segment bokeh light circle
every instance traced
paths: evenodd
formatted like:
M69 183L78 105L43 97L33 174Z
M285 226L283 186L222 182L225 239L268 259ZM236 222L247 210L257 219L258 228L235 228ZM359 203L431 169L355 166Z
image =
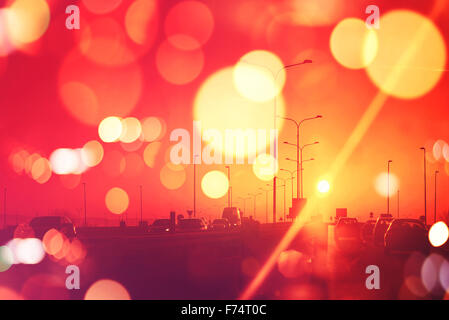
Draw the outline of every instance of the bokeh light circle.
M129 198L127 193L123 189L116 187L114 187L108 191L105 197L106 208L107 207L109 211L115 214L121 214L125 212L128 208L129 204Z
M263 181L267 181L272 180L277 173L279 168L279 165L272 155L268 154L262 154L257 156L254 162L252 167L253 171L257 178Z
M112 116L104 119L103 119L99 125L98 130L99 136L101 140L108 143L117 141L121 136L123 131L123 125L120 118Z
M127 143L131 143L137 140L141 135L142 131L142 127L139 120L133 117L129 117L122 120L122 132L119 138L121 142Z
M172 7L167 15L164 26L166 35L172 45L181 50L193 50L197 49L208 41L214 29L214 18L209 8L204 3L197 1L183 1Z
M167 164L162 167L162 168L160 172L160 180L163 186L168 189L170 190L174 190L178 189L185 183L186 177L186 173L184 167L180 166L171 166Z
M281 92L285 82L286 76L283 63L280 58L271 52L262 50L256 50L245 54L234 67L234 83L239 93L250 100L261 102L272 100L277 95Z
M335 59L342 65L348 68L355 69L359 69L367 67L372 62L376 56L378 48L378 42L376 32L372 29L367 28L363 20L354 18L348 18L341 21L333 30L330 39L330 45L331 51Z
M228 191L229 186L229 182L227 176L223 172L214 170L207 173L203 176L201 183L201 187L204 194L208 197L213 199L217 199L223 197Z
M446 64L446 48L444 39L439 30L431 20L416 12L405 10L393 10L382 16L380 20L381 28L377 31L379 44L377 54L374 60L367 68L367 73L376 86L386 93L399 98L412 99L422 96L434 88L440 79Z
M274 136L271 132L274 128L274 100L259 102L248 99L241 95L237 90L234 84L233 67L227 67L216 72L207 78L198 91L194 103L194 119L201 122L202 130L204 133L207 129L216 130L220 136L218 141L211 141L210 145L217 150L227 155L231 155L235 154L235 146L231 143L225 143L227 133L231 133L235 134L237 139L246 139L247 135L245 131L250 130L257 135L254 131L262 130L265 131L265 141L258 139L256 144L250 144L252 148L254 145L259 153L266 152L266 146L273 142ZM284 116L284 104L281 95L277 100L277 115ZM277 129L282 130L283 121L279 118ZM248 148L245 148L245 154L248 154Z
M103 147L100 142L99 142L95 140L91 140L85 144L81 150L81 156L82 160L86 166L90 167L94 167L98 165L102 160L104 155L104 151Z
M97 281L90 286L85 295L84 299L87 300L131 300L129 293L125 287L118 282L113 280L106 279L102 279Z
M23 44L27 44L38 40L47 30L50 20L50 10L46 0L15 0L8 9L6 17L7 27L10 40L15 44L19 46Z
M396 193L399 188L399 181L396 175L391 173L390 172L389 183L389 191L388 188L388 173L384 172L384 173L379 174L375 180L374 184L376 192L383 197L387 197L389 193L390 197L391 196Z
M429 231L428 236L429 241L433 247L440 247L446 243L449 237L449 231L448 227L445 222L441 221L439 221L432 225L432 226Z
M175 47L169 42L165 40L159 47L156 54L156 67L162 77L168 82L177 85L183 85L191 82L197 78L203 69L204 63L204 56L201 48L189 51L184 51Z

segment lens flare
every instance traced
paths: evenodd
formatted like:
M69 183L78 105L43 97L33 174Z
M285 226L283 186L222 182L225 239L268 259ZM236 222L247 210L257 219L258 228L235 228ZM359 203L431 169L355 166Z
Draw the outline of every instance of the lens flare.
M142 125L143 139L148 142L159 140L164 135L165 131L165 124L162 119L160 119L156 117L147 117L141 121Z
M45 252L42 243L39 239L33 238L29 238L23 239L18 240L17 246L15 252L18 262L25 264L38 264L43 260L45 256Z
M264 140L257 139L257 151L261 153L265 152L266 146L274 141L274 135L269 134L274 128L274 100L262 102L253 101L242 96L237 90L234 84L233 68L229 67L218 71L205 80L197 93L194 103L194 119L201 122L202 130L204 132L209 129L217 132L218 141L210 142L211 146L223 154L232 155L236 153L235 144L224 143L227 134L231 131L237 136L233 139L247 140L246 130L261 130L265 131ZM280 116L284 116L284 105L282 97L278 97L276 113ZM279 120L277 129L282 130L283 121ZM244 148L244 154L247 156L249 148ZM249 146L254 146L250 142Z
M229 186L229 182L227 176L223 172L219 171L210 171L203 176L201 183L201 187L204 194L208 197L213 199L217 199L223 197L228 191Z
M214 18L209 8L204 3L197 1L183 1L171 8L165 20L165 32L172 45L181 50L193 50L197 49L208 41L214 29Z
M197 78L203 69L204 63L204 56L201 48L189 51L184 51L174 47L170 42L166 41L159 46L156 55L156 63L157 69L162 77L169 83L177 85L184 85L191 82Z
M97 281L90 286L85 295L84 299L87 300L132 300L128 292L125 287L118 282L113 280L106 279L102 279Z
M129 204L129 199L128 195L123 189L116 187L114 187L108 191L105 197L106 208L107 207L109 211L115 214L121 214L125 212L128 208Z
M186 173L184 167L180 166L177 166L175 171L175 167L174 167L167 164L161 169L160 174L160 180L164 187L170 190L175 190L180 188L185 183L186 177Z
M108 143L118 141L121 136L123 132L123 125L120 118L111 116L113 117L108 117L102 120L98 128L98 130L99 136L101 140Z
M135 141L140 137L142 132L142 128L140 122L137 118L131 117L129 117L122 120L122 132L119 138L121 142L127 143L131 143Z
M272 155L268 154L262 154L257 156L253 164L253 172L259 180L268 181L273 179L276 174L277 174L279 165Z
M154 0L137 0L132 3L128 9L126 13L125 20L125 25L126 31L131 40L140 45L147 44L152 42L157 32L157 24L158 20L157 9L157 2Z
M281 92L285 82L286 76L283 63L279 57L269 51L257 50L245 54L239 61L234 68L233 76L235 86L240 94L250 100L259 102L263 102L271 100Z
M8 32L10 39L14 44L21 45L33 42L39 39L47 30L50 20L50 10L46 1L42 0L15 0L9 8L7 12L6 19Z
M367 68L368 75L375 85L386 93L399 98L412 99L422 96L434 88L441 78L446 62L446 49L445 42L439 30L431 20L415 12L404 10L395 10L387 13L381 17L380 22L381 28L377 31L379 44L377 54L374 60Z
M79 170L81 161L80 153L75 150L70 149L66 148L61 148L56 150L50 155L50 159L51 167L54 173L61 175L65 175L75 173Z
M0 246L0 272L4 272L8 270L14 263L14 257L13 253L9 247L5 246Z
M81 156L82 160L86 166L90 167L94 167L101 163L102 160L104 155L104 150L100 142L96 141L97 140L93 140L86 143L81 150Z
M161 147L161 143L159 142L155 142L148 144L145 149L143 155L145 164L150 168L154 168L157 154L158 154Z
M347 18L342 21L336 26L332 32L330 40L330 45L331 51L335 59L342 65L348 68L355 69L359 69L367 67L374 59L376 57L378 46L377 36L375 30L367 28L364 21L354 18Z
M87 9L91 12L97 14L105 14L113 11L121 4L122 0L82 0L82 2Z
M330 190L330 183L326 180L322 180L318 182L317 187L318 192L324 194L329 192Z
M395 174L390 173L389 182L389 189L388 186L388 173L385 172L378 175L375 181L375 189L377 193L383 197L388 197L388 193L391 196L396 193L399 188L399 181Z
M438 222L434 224L433 224L429 231L428 236L429 241L433 247L440 247L444 245L447 241L449 237L449 231L448 227L445 222L441 221Z

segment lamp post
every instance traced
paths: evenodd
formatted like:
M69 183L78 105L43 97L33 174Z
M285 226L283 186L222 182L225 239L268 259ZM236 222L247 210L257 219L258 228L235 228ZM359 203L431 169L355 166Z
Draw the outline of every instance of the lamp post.
M198 155L194 155L193 158L193 170L194 168L193 177L193 186L194 190L193 195L193 217L196 217L196 158L200 156Z
M434 223L436 223L437 204L437 176L439 172L437 169L435 172L435 176L434 181L435 179L435 183L434 196L435 194L434 201Z
M226 170L227 168L227 173L229 185L228 190L228 207L231 207L231 183L230 170L230 166L225 166Z
M143 189L142 185L139 186L140 192L140 223L142 227L143 225L143 192L142 188Z
M295 172L297 173L297 171L290 171L292 170L282 169L281 167L280 171L284 171L289 173L290 174L291 184L291 191L292 189L291 194L292 204L293 206L293 202L294 194L293 196L294 190L294 178L293 176Z
M301 173L299 175L301 178L301 200L303 197L303 192L302 188L303 180L303 173L302 171L304 170L303 165L304 161L305 162L316 160L313 158L309 158L311 159L302 160L301 158L300 164L301 162L300 167ZM298 162L297 160L289 158L286 158L286 160L291 161Z
M387 175L387 208L387 214L390 214L390 181L390 165L392 162L392 160L388 160L387 168L388 166Z
M424 213L425 225L427 225L427 207L426 192L427 194L426 185L426 149L425 147L421 147L420 150L423 150L424 169Z
M318 116L306 118L298 122L295 120L291 118L285 117L281 117L281 118L286 120L291 121L295 124L297 130L296 139L297 140L296 145L291 143L285 142L284 143L296 146L297 156L298 161L297 164L297 172L302 173L302 171L300 168L300 164L299 160L301 156L302 159L302 150L299 143L299 134L300 126L306 121L322 118L322 115L316 115ZM301 175L301 179L297 179L297 198L303 197L302 192L302 186L300 189L300 185L302 185L302 177ZM306 146L305 144L303 148Z
M243 200L244 206L244 211L243 211L245 215L246 209L246 200L249 200L247 199L251 200L251 197L239 197L239 199Z
M274 75L274 83L276 83L278 77L281 72L281 71L298 66L305 64L309 64L312 63L312 60L306 59L301 62L288 65L284 65L282 68L277 71L276 75ZM276 176L274 176L273 179L273 220L275 224L276 222ZM277 94L275 94L274 99L274 119L273 117L274 125L274 130L276 133L277 127ZM273 143L274 157L275 160L273 164L274 168L273 172L275 173L276 172L277 158L277 136L276 136Z
M247 194L254 197L253 206L253 216L255 220L256 218L256 199L258 195L261 195L261 193L257 193L253 194L249 193Z
M283 193L284 197L283 208L284 221L285 223L286 215L286 180L288 180L283 178L277 177L279 179L283 181L283 186L282 184L283 189Z
M268 223L268 194L270 190L270 189L259 188L260 190L265 191L266 195L266 223ZM270 186L268 183L267 186Z

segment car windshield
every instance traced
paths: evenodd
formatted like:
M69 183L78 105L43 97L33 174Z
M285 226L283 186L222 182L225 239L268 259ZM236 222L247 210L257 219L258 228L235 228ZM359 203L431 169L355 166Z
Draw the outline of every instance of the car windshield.
M59 217L39 217L31 220L30 224L32 227L41 226L55 226L60 224L61 222L61 218Z
M160 219L155 221L154 220L153 226L166 226L170 224L170 221L167 219Z

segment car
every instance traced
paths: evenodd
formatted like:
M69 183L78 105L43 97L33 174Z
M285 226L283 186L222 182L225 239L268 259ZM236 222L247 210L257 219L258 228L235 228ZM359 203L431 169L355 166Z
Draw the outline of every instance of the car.
M386 214L381 214L378 218L374 227L373 232L373 241L375 246L382 247L384 246L384 240L385 234L389 226L393 219L394 218L390 215Z
M30 221L29 225L33 230L36 238L42 239L47 232L51 229L55 229L59 231L63 234L69 239L77 237L77 231L75 226L71 220L67 217L63 216L42 216L40 217L35 217Z
M230 224L231 228L233 228L240 227L242 223L242 215L239 208L235 207L227 207L223 209L222 218L228 220Z
M417 251L426 252L430 249L427 237L428 231L424 224L419 219L394 219L389 226L385 234L384 241L384 248L386 255L395 252L410 252Z
M336 242L347 241L359 241L360 239L360 229L359 224L356 218L341 217L338 221L335 227L335 240Z
M212 231L225 231L229 229L230 228L230 224L228 220L226 219L215 219L212 223L209 228Z
M152 233L165 233L170 231L170 223L171 225L170 219L156 219L149 227L149 232Z
M361 237L362 241L366 244L371 243L373 240L373 230L376 223L376 220L372 219L370 219L363 224L361 228Z
M189 218L191 219L183 219L178 222L178 226L177 230L180 232L195 232L206 231L207 227L203 220L201 219L193 218Z

